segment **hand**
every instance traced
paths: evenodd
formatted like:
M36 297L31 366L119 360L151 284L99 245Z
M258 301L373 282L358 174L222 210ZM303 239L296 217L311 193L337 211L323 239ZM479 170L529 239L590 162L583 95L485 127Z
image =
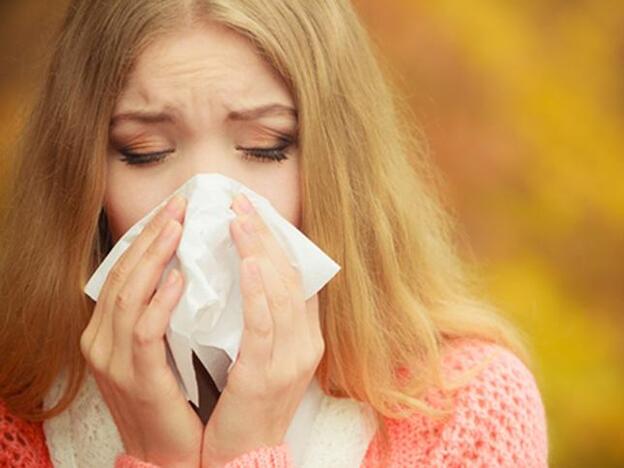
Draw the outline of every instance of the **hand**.
M238 357L228 376L228 380L205 428L202 452L202 467L220 467L241 454L265 446L280 445L324 352L324 343L320 327L317 294L305 302L300 273L290 265L287 255L247 199L241 194L234 200L233 207L238 216L229 226L241 259L241 288L244 313L244 325ZM252 227L252 233L247 232L244 226Z
M184 283L179 272L172 271L163 285L154 293L165 267L174 253L180 240L181 223L184 218L185 199L174 197L164 209L160 210L118 260L106 279L90 320L80 339L81 351L93 373L98 386L118 428L127 454L164 467L199 466L203 425L185 398L167 362L164 337L171 313L180 299Z

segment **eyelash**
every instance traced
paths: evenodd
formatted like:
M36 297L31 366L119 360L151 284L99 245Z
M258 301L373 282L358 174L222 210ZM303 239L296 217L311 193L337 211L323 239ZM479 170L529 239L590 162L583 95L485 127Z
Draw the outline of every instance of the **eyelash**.
M243 152L242 158L248 160L255 159L261 162L280 162L287 159L286 151L293 143L289 141L284 141L284 143L278 146L269 148L245 148L237 146L236 149ZM127 151L121 150L122 157L119 159L130 165L139 165L163 161L167 155L174 152L174 150L169 150L160 152L142 153L134 153Z

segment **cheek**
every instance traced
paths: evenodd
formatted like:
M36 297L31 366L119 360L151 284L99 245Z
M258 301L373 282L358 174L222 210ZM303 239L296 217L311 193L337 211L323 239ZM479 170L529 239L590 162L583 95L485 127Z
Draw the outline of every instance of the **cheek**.
M133 225L162 201L169 194L158 186L136 177L130 177L121 171L108 179L104 205L108 220L109 228L113 241L116 242Z
M264 169L262 173L256 173L247 178L247 180L240 179L240 181L253 191L267 199L282 217L298 228L300 228L301 220L301 201L299 175L299 166L298 155L281 163L280 166L272 166L270 170Z
M278 178L278 180L274 180L270 183L263 184L257 188L249 187L270 201L272 205L282 217L298 228L300 227L301 215L301 205L299 185L297 174L292 174L287 177Z
M111 197L105 205L109 228L113 241L115 244L127 230L146 213L149 211L148 207L139 206L137 202L131 203Z

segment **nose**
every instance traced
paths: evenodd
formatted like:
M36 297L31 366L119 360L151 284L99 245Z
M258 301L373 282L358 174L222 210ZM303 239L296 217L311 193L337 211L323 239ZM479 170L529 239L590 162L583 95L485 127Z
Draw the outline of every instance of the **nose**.
M222 143L214 143L210 144L203 144L185 151L180 154L174 169L174 177L177 188L194 176L200 173L218 173L247 185L248 174L246 174L246 167L234 148Z

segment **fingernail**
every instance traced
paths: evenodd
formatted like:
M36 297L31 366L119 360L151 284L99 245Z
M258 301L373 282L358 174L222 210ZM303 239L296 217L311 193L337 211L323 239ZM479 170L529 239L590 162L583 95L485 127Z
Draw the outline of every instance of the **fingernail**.
M179 194L176 194L168 203L166 208L171 214L175 215L179 213L183 205L184 201L183 197Z
M245 213L250 213L253 209L252 205L248 199L245 195L241 193L238 197L237 199L237 203L240 209Z

